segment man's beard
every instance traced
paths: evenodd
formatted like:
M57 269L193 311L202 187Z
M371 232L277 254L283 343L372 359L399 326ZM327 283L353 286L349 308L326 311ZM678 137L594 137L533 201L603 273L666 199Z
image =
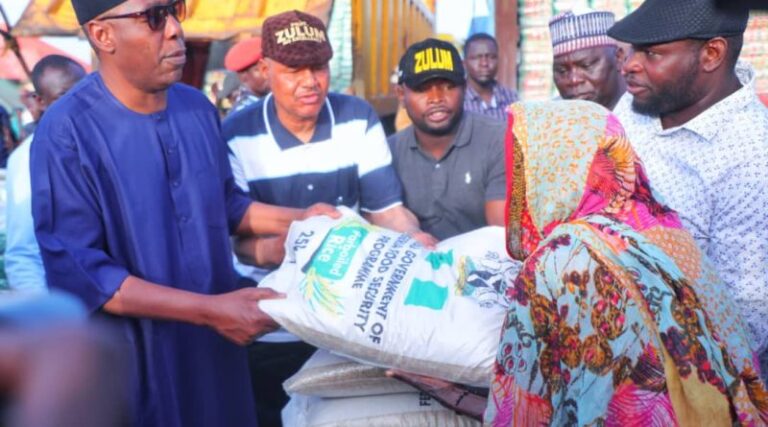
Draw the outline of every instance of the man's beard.
M418 121L414 120L413 123L418 129L428 135L435 136L435 137L444 136L450 134L455 131L459 124L463 115L463 103L462 103L459 110L449 122L444 126L440 128L434 128L427 125L425 121Z
M682 110L695 103L701 96L703 88L696 88L696 80L698 73L699 60L697 56L690 66L682 76L681 80L668 82L649 91L649 95L647 99L643 101L633 98L632 107L633 111L639 114L650 116L662 116Z

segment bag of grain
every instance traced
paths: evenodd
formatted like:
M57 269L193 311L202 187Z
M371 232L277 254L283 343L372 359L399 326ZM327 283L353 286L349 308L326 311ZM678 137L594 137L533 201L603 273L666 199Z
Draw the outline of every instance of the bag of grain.
M291 395L296 394L321 397L344 397L378 395L408 392L414 390L411 386L385 375L386 369L357 362L331 353L325 350L319 349L311 356L298 372L284 382L283 387L287 394Z
M488 386L501 328L508 305L505 295L506 284L512 282L521 264L506 257L503 228L489 227L466 234L442 243L434 250L428 250L407 235L372 226L350 209L341 208L343 217L337 220L320 216L293 223L286 239L286 257L281 267L264 279L260 286L273 288L286 294L286 299L262 301L259 306L286 329L308 343L354 359L384 367L391 367L471 385Z
M427 394L416 392L397 394L340 398L322 398L294 395L282 412L283 425L294 427L389 427L393 426L406 427L479 427L481 423L467 417L459 415L434 400Z

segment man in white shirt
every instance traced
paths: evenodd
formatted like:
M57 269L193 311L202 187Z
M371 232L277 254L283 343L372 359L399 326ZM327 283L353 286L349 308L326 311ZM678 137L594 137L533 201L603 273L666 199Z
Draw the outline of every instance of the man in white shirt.
M46 290L46 279L39 248L35 236L31 205L31 198L29 156L33 135L32 133L10 155L7 168L7 204L6 208L7 238L5 257L5 270L9 285L12 289L28 291ZM72 59L59 55L50 55L41 59L32 70L32 80L43 111L66 92L87 73L82 66Z
M721 278L732 291L753 338L753 349L762 354L764 377L768 347L768 226L768 110L760 103L754 88L755 71L748 65L738 61L748 17L748 11L728 12L716 9L710 0L648 0L635 11L610 29L607 35L633 45L623 67L629 93L622 98L615 111L646 168L652 184L670 206L679 213L684 224L714 264Z

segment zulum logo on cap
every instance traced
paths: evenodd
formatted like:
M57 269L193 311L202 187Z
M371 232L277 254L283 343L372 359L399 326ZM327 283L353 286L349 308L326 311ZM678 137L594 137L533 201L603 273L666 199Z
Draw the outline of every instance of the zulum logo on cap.
M453 72L454 70L454 64L451 50L431 47L415 53L414 58L415 63L414 68L414 73L417 74L423 72L435 70L445 70Z
M276 32L276 42L281 45L287 45L301 41L312 41L322 43L326 42L326 37L323 31L320 29L309 25L303 21L293 23L287 28L285 28Z

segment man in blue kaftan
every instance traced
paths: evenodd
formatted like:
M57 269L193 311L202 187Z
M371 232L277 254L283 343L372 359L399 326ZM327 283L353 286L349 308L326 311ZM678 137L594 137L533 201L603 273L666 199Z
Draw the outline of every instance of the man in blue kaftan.
M36 232L50 287L70 292L82 300L90 312L108 315L121 326L121 337L132 354L132 424L140 426L256 426L246 353L242 345L277 326L258 306L258 300L277 296L270 289L238 289L231 261L230 233L284 233L291 221L324 209L302 211L253 203L234 184L216 110L199 91L177 83L186 58L181 23L187 11L183 0L72 0L77 16L100 61L100 71L85 78L50 109L38 126L31 153L33 211Z

